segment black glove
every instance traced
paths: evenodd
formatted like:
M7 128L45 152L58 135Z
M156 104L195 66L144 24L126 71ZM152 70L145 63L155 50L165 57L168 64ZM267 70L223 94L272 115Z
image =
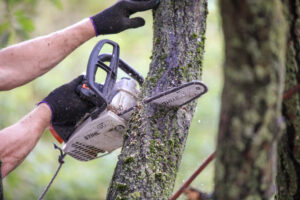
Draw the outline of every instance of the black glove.
M88 101L84 100L77 94L76 89L83 80L83 74L69 83L62 86L58 88L53 91L42 101L39 103L46 103L51 109L52 113L52 117L50 130L54 135L57 134L62 139L66 142L75 129L76 123L87 113L91 112L95 108L94 104ZM52 127L56 131L51 130Z
M145 11L153 8L159 4L160 0L148 0L144 1L128 0L121 0L115 4L111 7L95 15L90 18L92 21L97 35L106 34L118 33L124 30L131 28L137 28L143 26L145 23L144 19L140 17L133 18L129 19L130 15L140 11Z

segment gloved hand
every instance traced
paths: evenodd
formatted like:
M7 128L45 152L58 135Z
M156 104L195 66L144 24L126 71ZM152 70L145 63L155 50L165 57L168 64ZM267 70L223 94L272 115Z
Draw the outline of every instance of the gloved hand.
M52 133L58 140L57 135L66 142L75 129L76 123L87 113L91 112L95 108L94 104L88 101L84 100L80 98L76 91L77 86L82 82L84 76L82 75L72 81L58 88L53 91L42 101L38 104L45 103L50 107L52 112L52 116L51 125L50 129Z
M132 0L121 0L115 4L111 7L91 17L90 18L93 23L95 30L97 36L103 34L107 34L118 33L124 30L131 28L137 28L143 26L145 23L144 19L140 17L132 18L128 18L133 14L140 11L145 11L153 8L159 4L159 0L146 0L142 1Z

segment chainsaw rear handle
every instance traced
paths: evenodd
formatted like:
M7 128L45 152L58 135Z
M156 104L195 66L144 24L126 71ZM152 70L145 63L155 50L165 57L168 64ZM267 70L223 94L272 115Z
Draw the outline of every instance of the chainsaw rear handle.
M144 81L144 80L143 76L127 63L123 60L120 57L119 60L119 68L120 68L127 74L132 78L138 82L141 87ZM107 62L111 60L113 55L104 53L106 54L103 54L99 55L99 60L101 60L103 62Z
M103 110L107 107L108 101L107 97L109 96L108 93L110 92L111 88L113 88L116 81L117 75L117 70L119 63L119 55L120 49L118 44L110 40L105 39L98 42L92 51L88 62L86 78L87 79L88 87L94 91L97 97L93 99L97 100L96 101L96 105L101 108L105 108ZM105 64L99 59L99 54L101 50L105 44L110 44L113 48L112 54L111 55L111 59L106 61L110 61L110 63L109 67ZM102 68L107 74L105 82L103 86L104 87L100 89L98 84L95 81L95 77L98 67Z

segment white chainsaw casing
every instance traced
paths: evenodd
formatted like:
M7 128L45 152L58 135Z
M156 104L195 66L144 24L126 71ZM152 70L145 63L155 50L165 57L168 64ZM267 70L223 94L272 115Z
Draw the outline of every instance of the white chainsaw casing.
M92 119L92 117L88 117L74 132L63 148L64 152L78 160L84 161L88 161L97 158L99 153L110 152L122 146L123 139L123 135L126 125L126 121L130 117L130 113L126 113L126 115L121 117L118 116L118 113L122 112L127 109L136 105L137 103L137 95L139 91L136 88L136 84L134 80L128 79L122 79L116 83L115 88L116 93L112 100L107 109L102 112L96 119Z
M100 116L94 120L90 117L84 121L82 125L78 127L74 133L65 145L64 144L63 151L76 159L83 161L87 161L93 159L97 157L99 153L110 152L118 148L122 145L123 131L125 128L126 124L125 120L119 117L111 111L107 111L102 112Z
M139 91L136 87L137 87L136 82L131 79L128 79L124 78L122 79L116 83L115 88L118 92L114 97L108 107L108 109L112 109L116 113L122 113L130 108L132 108L137 105L137 98ZM127 113L121 116L126 120L129 120L130 116L132 112L125 112Z

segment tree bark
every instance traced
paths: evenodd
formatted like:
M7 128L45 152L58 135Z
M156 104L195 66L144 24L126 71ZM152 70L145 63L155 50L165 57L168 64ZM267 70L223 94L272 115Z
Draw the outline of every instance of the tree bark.
M280 140L278 152L278 164L277 187L277 192L276 199L281 200L300 200L300 96L299 93L292 96L292 97L283 101L283 112L286 122L286 127L281 140ZM288 91L300 83L300 17L300 0L282 0L284 6L285 16L288 23L288 39L286 44L287 48L286 57L286 70L285 91Z
M153 105L146 105L140 104L131 117L128 128L124 137L124 142L108 193L107 199L168 199L173 189L176 176L181 159L187 137L190 124L196 105L195 101L183 107L174 109L170 109ZM207 8L207 4L206 0L161 0L160 5L154 13L154 29L153 52L152 61L148 75L142 88L140 98L147 97L171 87L190 80L197 80L201 79L201 73L205 35Z
M250 1L230 0L220 0L221 15L223 20L223 26L225 41L225 60L224 67L225 79L222 97L222 105L216 157L215 182L215 199L219 200L262 199L269 199L274 191L273 184L273 177L276 164L274 159L276 143L281 128L280 115L282 94L284 79L284 64L286 37L285 24L282 12L282 5L279 0L267 1L254 0Z

